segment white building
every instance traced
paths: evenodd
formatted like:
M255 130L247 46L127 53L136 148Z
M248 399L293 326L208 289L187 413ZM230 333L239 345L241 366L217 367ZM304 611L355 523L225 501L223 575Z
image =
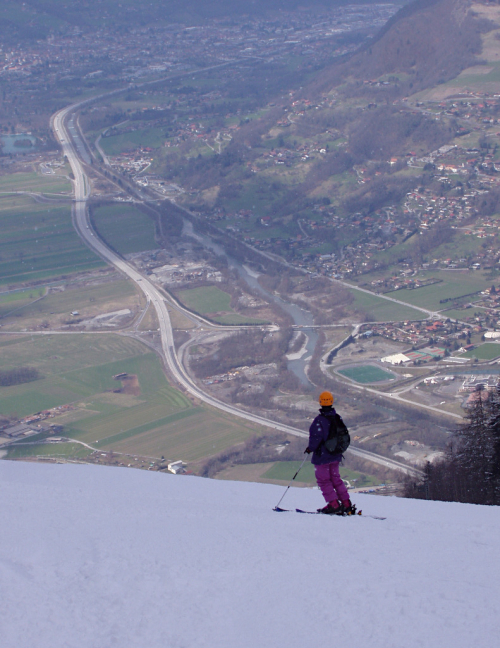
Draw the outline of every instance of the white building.
M410 358L401 353L397 353L383 358L380 361L389 363L393 365L399 365L406 362L410 361Z
M176 474L183 472L185 464L182 460L177 460L179 461L172 462L167 465L167 468L171 473Z

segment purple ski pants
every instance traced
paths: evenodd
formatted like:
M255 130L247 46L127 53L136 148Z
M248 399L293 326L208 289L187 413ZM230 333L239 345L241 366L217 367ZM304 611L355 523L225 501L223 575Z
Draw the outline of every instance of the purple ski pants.
M337 461L326 464L315 466L315 474L318 485L327 503L339 499L342 503L346 503L349 501L349 497L347 489L339 473L339 468L340 462Z

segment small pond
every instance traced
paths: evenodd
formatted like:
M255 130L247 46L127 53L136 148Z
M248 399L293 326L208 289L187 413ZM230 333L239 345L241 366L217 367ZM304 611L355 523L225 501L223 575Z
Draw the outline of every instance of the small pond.
M5 134L0 134L0 144L3 154L17 154L30 152L34 152L36 149L36 138L30 134L15 134L11 135Z

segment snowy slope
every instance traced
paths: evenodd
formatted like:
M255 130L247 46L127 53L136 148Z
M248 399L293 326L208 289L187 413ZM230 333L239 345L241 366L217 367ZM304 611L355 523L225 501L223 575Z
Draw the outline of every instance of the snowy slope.
M279 648L330 646L337 648L484 648L498 646L500 575L500 509L357 495L354 500L368 513L388 516L385 521L362 518L335 518L272 512L284 488L274 486L209 480L124 469L73 465L45 465L0 461L0 645L5 648ZM291 488L283 504L313 508L322 504L319 491Z

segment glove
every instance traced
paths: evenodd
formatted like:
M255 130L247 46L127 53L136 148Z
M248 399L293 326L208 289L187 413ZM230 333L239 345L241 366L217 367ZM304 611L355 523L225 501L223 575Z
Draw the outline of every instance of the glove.
M307 447L304 452L304 454L309 454L313 451L308 447Z

